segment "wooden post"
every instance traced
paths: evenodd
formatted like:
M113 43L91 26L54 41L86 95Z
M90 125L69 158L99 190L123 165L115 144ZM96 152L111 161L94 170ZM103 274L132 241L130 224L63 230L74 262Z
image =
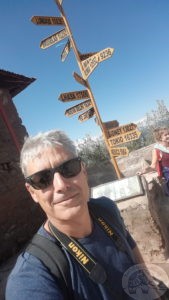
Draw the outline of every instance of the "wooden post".
M111 161L115 169L118 179L122 178L121 177L121 174L116 161L115 157L111 155L110 147L108 143L107 134L100 116L100 114L95 101L94 96L91 90L90 85L87 79L86 80L86 87L88 91L92 103L93 109L94 107L95 114L97 118L98 124L100 127L101 128L104 140L110 156L111 157ZM76 59L82 75L82 78L84 73L82 63L80 57L79 51L78 50L74 39L68 22L65 14L63 8L60 3L60 0L55 0L58 7L60 11L65 24L67 30L69 35L70 42L75 54Z

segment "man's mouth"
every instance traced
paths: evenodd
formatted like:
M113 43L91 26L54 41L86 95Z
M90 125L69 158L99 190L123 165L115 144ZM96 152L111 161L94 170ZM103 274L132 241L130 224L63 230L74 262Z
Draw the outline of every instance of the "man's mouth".
M71 195L62 199L58 200L53 200L53 202L51 203L56 204L63 203L69 201L70 201L76 197L77 195L76 193L75 195Z

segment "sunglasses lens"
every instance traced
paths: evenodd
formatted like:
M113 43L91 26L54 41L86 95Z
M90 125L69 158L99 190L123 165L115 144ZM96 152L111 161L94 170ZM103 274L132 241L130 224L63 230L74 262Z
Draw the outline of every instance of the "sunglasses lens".
M53 175L51 170L45 170L43 171L42 171L38 173L31 176L30 180L30 184L36 189L43 189L49 186L51 183L53 179Z
M81 170L81 162L80 158L74 158L76 159L72 159L62 164L59 168L59 172L63 177L68 178L73 177L79 174Z
M54 175L55 172L59 172L64 178L70 178L75 176L79 174L81 170L81 159L77 157L70 160L55 168L50 169L48 170L44 170L34 174L26 178L26 182L28 182L33 188L38 189L44 189L51 185Z

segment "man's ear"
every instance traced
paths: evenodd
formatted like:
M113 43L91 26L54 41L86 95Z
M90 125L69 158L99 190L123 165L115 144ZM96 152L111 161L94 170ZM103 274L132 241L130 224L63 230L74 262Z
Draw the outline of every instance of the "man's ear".
M34 187L32 187L27 183L25 183L25 186L27 190L30 194L33 200L37 203L38 203L38 201L35 190L32 188Z

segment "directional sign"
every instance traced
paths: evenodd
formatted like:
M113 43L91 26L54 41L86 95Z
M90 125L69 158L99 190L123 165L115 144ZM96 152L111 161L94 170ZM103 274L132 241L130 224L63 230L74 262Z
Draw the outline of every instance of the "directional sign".
M45 49L49 47L62 40L68 36L67 30L66 29L62 29L64 30L61 30L54 34L41 41L40 47L43 49Z
M79 54L80 58L80 60L83 60L81 61L85 60L90 57L98 53L96 52L90 52L92 53L80 54L82 53Z
M84 60L82 60L82 63L84 74L85 79L89 78L88 77L96 67L98 64L99 63L111 57L114 51L114 48L106 48L99 52L96 52L93 56L92 53L90 53L87 54L88 58ZM83 59L83 57L84 56L80 55L80 58Z
M42 16L33 16L31 19L32 22L37 25L65 25L64 22L63 18L62 17L58 17Z
M126 147L120 147L116 148L111 148L111 150L110 150L112 155L115 156L128 156L129 152L128 148Z
M81 84L85 86L87 86L87 84L86 80L85 80L79 75L75 72L74 71L73 75L76 81Z
M59 98L58 99L63 102L68 102L76 100L84 99L88 99L89 97L88 91L86 90L82 90L80 91L76 91L65 93L60 94Z
M119 135L115 137L108 139L109 145L112 147L128 142L132 142L131 141L139 139L139 138L141 134L141 131L140 133L137 129L132 131L131 131L127 133L125 133L121 135Z
M97 53L98 58L98 62L101 62L111 57L114 51L114 48L106 48L101 51Z
M66 58L70 51L71 47L71 43L69 39L68 40L68 41L65 46L61 54L61 61L64 62Z
M93 107L92 106L92 104L90 99L88 100L87 100L81 103L70 108L65 111L65 115L69 117L80 112L81 111L87 108Z
M113 121L104 122L103 125L104 125L106 129L111 129L119 126L119 122L116 120L111 120Z
M127 133L136 129L137 125L133 123L128 123L130 124L120 126L118 127L113 128L109 129L108 130L108 136L111 137L119 136L119 135Z
M83 113L84 114L79 115L78 120L81 122L85 121L93 117L95 113L93 106L92 108L91 108Z
M98 58L97 54L95 55L93 55L93 56L86 59L87 60L82 61L82 65L84 74L84 78L87 79L90 74L91 74L98 64Z
M84 54L80 54L80 59L83 61L87 59L96 55L97 55L98 61L99 62L101 62L111 57L114 51L114 48L106 48L98 52L88 53Z

